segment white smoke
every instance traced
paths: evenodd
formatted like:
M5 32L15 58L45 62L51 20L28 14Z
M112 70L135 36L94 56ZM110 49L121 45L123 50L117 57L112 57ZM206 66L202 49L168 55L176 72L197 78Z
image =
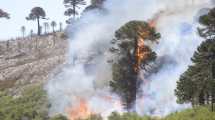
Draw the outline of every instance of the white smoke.
M143 97L138 99L136 105L137 112L142 115L146 114L161 115L165 115L171 112L187 107L187 105L179 105L176 103L176 99L174 95L174 90L176 86L176 82L181 74L185 71L188 65L191 64L190 58L191 58L195 50L202 40L197 36L196 29L198 25L198 12L201 8L210 7L210 0L107 0L105 7L108 12L105 16L97 13L97 11L93 11L86 13L74 24L72 24L69 28L71 34L68 64L59 75L49 81L46 87L50 99L52 103L51 112L56 112L65 113L66 109L77 104L77 97L83 98L87 101L93 112L100 113L107 115L113 111L123 111L118 102L119 98L115 94L111 93L107 82L112 79L110 66L107 62L109 57L108 52L112 38L114 37L114 32L121 26L127 22L133 20L141 20L146 21L152 18L156 14L162 11L162 14L158 21L157 31L161 33L162 37L158 45L154 46L153 48L156 52L158 56L158 60L165 57L164 63L157 73L154 74L148 78L148 83L142 85ZM113 98L110 101L104 98L108 96Z

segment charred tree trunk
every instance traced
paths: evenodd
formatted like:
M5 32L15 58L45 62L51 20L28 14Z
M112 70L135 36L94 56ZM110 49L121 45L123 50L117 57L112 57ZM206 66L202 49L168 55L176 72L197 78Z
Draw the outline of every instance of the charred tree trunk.
M73 15L74 20L76 16L76 3L74 3L73 6L74 14Z
M136 112L134 108L133 110L133 107L136 101L138 88L138 75L139 69L137 69L135 68L137 63L138 63L138 59L136 55L138 48L138 40L137 38L133 39L135 40L134 48L134 52L131 56L128 52L129 63L130 65L129 69L130 75L128 78L128 87L130 88L130 92L128 96L126 106L128 111L135 112Z
M38 35L41 35L41 31L39 18L38 16L37 21L38 31Z
M213 93L211 103L211 109L213 113L214 111L214 107L215 97Z
M199 105L204 105L205 103L204 92L202 90L199 96Z

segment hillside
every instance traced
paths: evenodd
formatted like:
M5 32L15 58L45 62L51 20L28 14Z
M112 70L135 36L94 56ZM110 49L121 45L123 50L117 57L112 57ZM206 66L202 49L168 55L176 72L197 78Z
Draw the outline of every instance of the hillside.
M66 51L68 47L67 40L64 38L63 33L55 33L57 34L52 34L40 36L36 36L23 38L18 38L14 40L2 41L0 43L0 87L1 89L14 87L19 87L20 85L24 85L30 83L34 83L43 82L47 80L49 76L49 73L57 68L57 67L65 62L66 52Z

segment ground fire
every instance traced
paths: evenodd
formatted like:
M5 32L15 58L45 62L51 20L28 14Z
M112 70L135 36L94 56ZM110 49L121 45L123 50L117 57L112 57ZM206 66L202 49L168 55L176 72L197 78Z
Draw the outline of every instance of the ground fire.
M85 119L92 114L93 114L92 110L91 112L90 109L86 100L81 98L79 100L79 104L78 102L77 105L68 110L69 114L69 120L70 120Z

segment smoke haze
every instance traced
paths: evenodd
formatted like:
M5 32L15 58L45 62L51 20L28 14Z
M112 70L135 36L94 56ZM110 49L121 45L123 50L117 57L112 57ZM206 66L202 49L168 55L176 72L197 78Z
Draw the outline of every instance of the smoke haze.
M210 0L107 0L104 6L109 12L102 16L98 11L90 11L84 14L79 21L69 26L68 28L70 35L70 48L68 54L68 63L60 73L52 78L47 84L46 87L50 100L52 104L51 113L63 113L67 114L67 110L79 104L79 99L85 99L90 109L93 113L101 113L104 117L114 111L123 112L123 109L118 96L111 92L107 82L112 79L111 66L107 62L110 56L108 51L111 41L114 37L114 32L122 25L132 20L141 20L146 21L152 19L155 15L160 13L156 26L157 31L161 33L161 39L157 45L152 46L158 55L157 62L162 61L161 64L162 64L157 73L150 75L141 87L142 92L140 97L138 99L135 108L140 115L148 114L153 115L166 115L172 112L189 107L189 105L180 105L176 103L176 98L174 95L174 90L176 86L176 82L191 62L190 59L197 47L201 43L202 39L198 37L196 29L198 25L198 16L208 11L201 8L210 8L211 2Z

